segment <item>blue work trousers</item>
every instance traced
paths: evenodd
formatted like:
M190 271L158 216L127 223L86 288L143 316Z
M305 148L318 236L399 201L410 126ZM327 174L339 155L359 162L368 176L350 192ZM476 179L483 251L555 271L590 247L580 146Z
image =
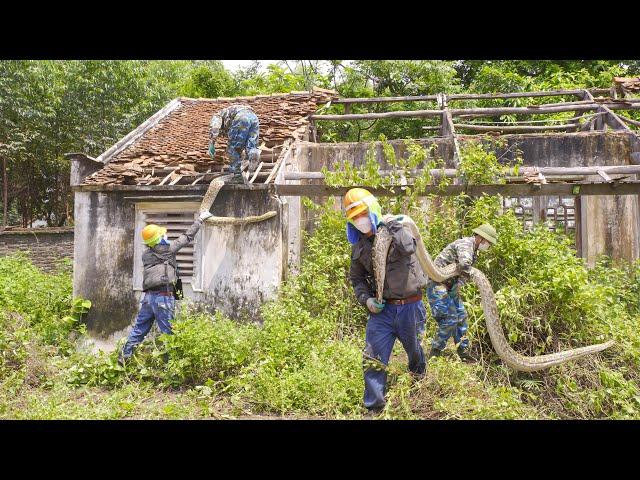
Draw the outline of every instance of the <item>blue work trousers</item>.
M251 111L245 110L239 112L234 119L229 129L228 138L227 154L231 160L230 165L230 171L233 173L240 173L241 165L242 151L246 150L248 156L253 150L258 150L259 134L259 122L257 116Z
M449 290L444 284L438 283L433 283L427 286L427 295L433 316L437 323L438 329L434 338L431 343L432 347L438 350L443 350L449 338L453 337L454 342L460 349L464 350L468 347L467 328L467 314L458 292L459 285L456 281Z
M162 333L168 334L172 334L171 320L173 320L175 311L175 300L173 296L160 295L155 292L149 291L145 293L141 303L139 312L136 318L134 326L130 332L122 352L123 356L127 358L131 356L135 347L142 342L152 327L154 320L157 321L159 329Z
M371 313L367 323L365 340L366 344L363 354L364 382L365 382L364 401L365 407L369 409L378 409L384 406L385 400L387 373L385 368L388 364L396 338L400 340L408 356L409 370L417 375L424 375L426 368L425 356L421 344L421 339L424 334L426 314L425 306L422 301L402 305L386 304L381 313L375 314Z

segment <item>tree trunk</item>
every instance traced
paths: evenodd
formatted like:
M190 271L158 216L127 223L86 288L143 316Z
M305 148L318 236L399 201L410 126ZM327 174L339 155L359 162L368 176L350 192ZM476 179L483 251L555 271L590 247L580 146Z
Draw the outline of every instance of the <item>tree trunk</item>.
M7 174L6 157L4 156L2 157L3 163L3 225L6 227L8 224L8 191Z

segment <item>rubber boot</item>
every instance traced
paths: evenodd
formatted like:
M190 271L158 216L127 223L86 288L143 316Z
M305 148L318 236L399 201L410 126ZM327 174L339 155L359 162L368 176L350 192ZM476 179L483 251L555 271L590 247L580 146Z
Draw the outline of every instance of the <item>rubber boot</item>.
M228 184L245 184L245 180L242 174L240 173L234 173L234 175L231 179L226 182Z
M476 358L470 355L466 348L458 347L457 352L460 358L463 362L471 363L476 362Z
M126 362L128 361L128 357L125 357L122 350L118 353L117 362L121 367L125 367Z
M442 350L432 347L427 358L438 357L442 356Z

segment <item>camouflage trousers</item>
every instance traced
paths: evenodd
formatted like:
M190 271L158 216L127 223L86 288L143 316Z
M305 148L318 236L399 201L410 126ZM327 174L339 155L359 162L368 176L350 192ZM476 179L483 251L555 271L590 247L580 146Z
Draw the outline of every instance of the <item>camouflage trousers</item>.
M432 347L439 350L443 350L449 338L453 337L454 343L458 345L460 349L466 349L469 343L466 334L468 328L467 321L467 315L463 304L458 294L459 283L456 281L449 290L443 283L430 282L427 288L427 295L429 304L433 315L438 325L438 329L435 336L432 341Z
M248 157L254 151L258 152L259 132L259 122L257 116L251 111L245 110L238 113L234 119L229 129L228 138L227 154L231 160L230 165L230 171L233 173L240 173L241 167L242 153L245 149Z

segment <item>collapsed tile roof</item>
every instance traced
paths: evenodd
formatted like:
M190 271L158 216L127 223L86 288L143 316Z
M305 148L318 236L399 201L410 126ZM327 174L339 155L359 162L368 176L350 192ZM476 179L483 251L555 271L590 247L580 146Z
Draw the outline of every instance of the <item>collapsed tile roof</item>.
M630 95L634 95L640 94L640 77L614 77L613 83L615 88L617 88L619 92L621 92L623 96Z
M308 116L315 112L319 104L326 103L339 97L334 91L315 88L310 92L293 92L286 94L262 95L247 97L208 99L193 99L179 98L163 109L170 113L159 112L119 142L123 146L114 146L97 159L106 162L106 166L85 178L83 185L108 184L153 185L168 184L189 184L206 172L220 172L228 161L225 154L227 139L220 135L217 140L215 159L211 159L208 153L209 131L209 122L214 113L232 104L246 104L252 107L260 120L260 133L259 144L264 149L261 158L264 164L261 175L265 177L283 151L287 141L301 140L308 126Z

